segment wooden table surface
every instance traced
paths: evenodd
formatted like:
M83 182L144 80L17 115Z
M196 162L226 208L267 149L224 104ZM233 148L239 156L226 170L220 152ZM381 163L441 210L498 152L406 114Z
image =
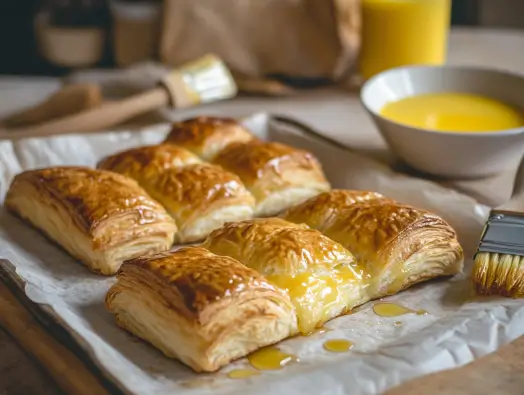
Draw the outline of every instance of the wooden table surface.
M430 380L438 386L440 393L461 395L466 394L497 394L511 395L524 394L524 339L522 338L502 349L500 353L483 358L451 373L458 380L449 380L449 376L432 375L424 380ZM524 73L524 31L500 30L480 30L458 29L451 34L449 62L453 64L476 65L506 69L516 72ZM37 364L26 355L4 330L0 329L0 395L57 395L62 393L54 383ZM332 130L343 134L342 128L347 127L336 117L325 116L334 111L344 111L348 99L339 96L329 98L312 106L300 98L285 99L276 101L268 99L237 99L227 103L220 103L213 107L220 111L228 110L234 115L243 115L262 110L290 114L325 130ZM9 95L0 94L0 116L34 103L58 87L57 80L35 79L21 79L0 77L0 92L5 93L9 90ZM351 122L361 124L360 133L352 136L351 146L364 149L385 151L384 143L363 113L350 111ZM392 395L420 394L420 382L415 381L389 393ZM331 119L331 123L324 121L319 125L319 112L323 112L323 120Z
M0 328L0 395L34 395L38 394L45 395L64 395L55 384L40 367L37 363L27 356L24 352L12 339L4 330Z

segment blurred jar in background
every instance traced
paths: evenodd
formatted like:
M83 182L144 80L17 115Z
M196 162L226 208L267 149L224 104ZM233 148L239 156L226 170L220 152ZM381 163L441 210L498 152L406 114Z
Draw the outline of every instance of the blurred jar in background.
M162 0L110 0L110 5L113 18L113 38L114 58L118 67L125 67L143 61L157 58L158 53L161 22L161 18Z
M92 66L99 62L103 55L105 44L106 33L109 21L109 13L107 7L106 0L46 0L35 17L35 30L40 51L44 58L51 63L61 67L70 68L80 68Z
M439 65L445 63L446 59L451 12L451 0L362 0L362 44L359 63L361 76L366 80L374 75L388 69L406 65Z

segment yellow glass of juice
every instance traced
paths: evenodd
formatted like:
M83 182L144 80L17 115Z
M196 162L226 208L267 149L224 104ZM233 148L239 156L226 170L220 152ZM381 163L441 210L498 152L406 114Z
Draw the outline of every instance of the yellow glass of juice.
M368 79L374 75L388 69L405 65L436 65L443 64L446 60L448 36L450 24L451 0L362 0L362 45L359 62L361 75L364 79Z

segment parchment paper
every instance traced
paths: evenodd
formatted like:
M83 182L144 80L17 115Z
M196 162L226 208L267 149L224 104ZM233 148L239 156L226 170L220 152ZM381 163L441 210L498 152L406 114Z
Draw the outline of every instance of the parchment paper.
M329 332L286 340L280 344L281 349L298 355L300 361L279 371L263 372L261 376L240 380L228 379L224 373L231 369L247 366L245 360L239 360L216 374L197 375L179 363L165 357L153 347L139 341L116 326L112 315L105 311L103 301L106 291L115 280L92 274L37 232L2 210L0 214L0 257L8 259L16 265L18 274L27 281L26 293L35 302L48 304L60 317L79 342L123 389L134 394L277 394L296 395L376 394L415 376L461 365L494 350L524 333L524 304L520 301L499 298L479 299L473 297L468 279L471 261L467 263L464 273L450 280L435 281L415 287L388 299L414 309L425 309L430 313L426 316L408 315L391 318L380 318L371 311L372 303L366 304L353 314L338 318L328 323ZM319 157L334 187L376 190L398 200L432 210L447 219L457 230L468 257L472 255L489 210L468 197L427 181L396 174L382 164L305 136L297 129L271 120L267 114L258 114L244 121L258 136L308 149ZM128 147L160 142L167 132L168 125L155 126L139 132L108 133L88 136L77 135L42 139L30 139L13 143L5 141L0 142L0 200L4 197L9 182L16 173L24 169L63 164L93 165L103 156ZM356 344L349 353L335 354L323 350L322 343L329 338L345 338Z

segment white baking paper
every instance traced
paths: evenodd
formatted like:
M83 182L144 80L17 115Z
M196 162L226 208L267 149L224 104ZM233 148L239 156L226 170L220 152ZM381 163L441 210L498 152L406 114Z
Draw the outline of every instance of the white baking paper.
M2 210L0 214L0 257L8 259L16 266L18 274L27 282L26 293L35 302L49 305L99 366L125 391L135 395L164 394L274 394L299 395L376 394L411 378L436 371L459 366L494 350L524 333L524 303L502 298L473 298L468 278L471 262L467 262L464 273L450 280L436 281L418 286L387 299L414 309L426 309L430 314L423 316L412 314L390 318L377 317L371 310L373 302L366 304L355 313L335 319L327 324L330 332L286 340L280 344L281 349L297 355L301 361L278 371L264 372L259 376L240 380L228 379L224 373L231 369L248 366L245 360L237 361L216 374L198 375L176 361L168 359L151 346L138 341L115 325L113 316L104 309L103 301L106 291L115 280L93 274L45 239L41 234ZM319 157L334 187L375 190L398 200L434 211L449 221L457 230L468 257L472 256L490 208L478 204L471 198L429 182L396 174L383 165L348 151L333 147L322 141L303 136L298 129L275 123L267 114L259 114L244 121L259 136L308 149ZM94 165L101 157L125 148L160 142L167 132L168 125L158 125L144 130L26 140L13 143L5 141L0 142L0 197L2 201L11 178L21 170L63 164ZM322 343L329 338L346 338L355 344L349 353L334 354L323 350Z

